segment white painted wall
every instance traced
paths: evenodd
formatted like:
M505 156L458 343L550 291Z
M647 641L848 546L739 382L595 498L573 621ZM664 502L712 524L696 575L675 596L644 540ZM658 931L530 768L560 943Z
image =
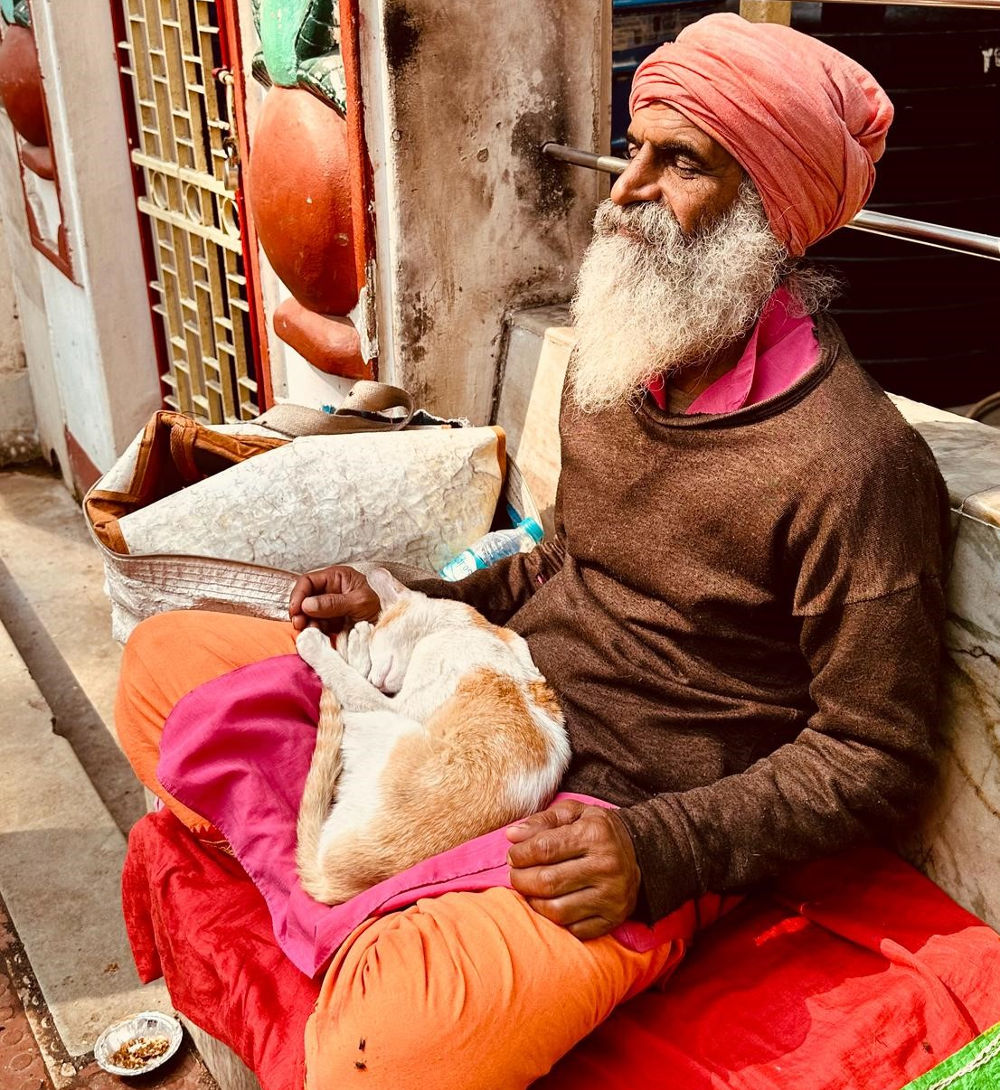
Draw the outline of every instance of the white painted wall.
M33 0L33 22L43 74L69 239L80 290L50 274L56 269L48 263L43 278L53 343L53 358L68 427L98 468L107 468L160 403L158 375L114 45L115 39L107 0L74 0L72 6L58 0Z
M24 350L36 426L41 453L49 459L56 458L63 467L69 466L63 430L63 414L51 358L51 350L44 298L39 272L39 260L43 260L31 245L21 187L14 131L5 113L0 109L0 218L4 223L5 256L9 257L10 285L17 301L21 340Z
M33 404L26 364L12 274L6 247L3 241L4 225L0 217L0 467L13 463L26 462L38 457L40 452L37 437Z
M24 351L17 311L17 302L9 259L4 239L6 232L3 217L0 215L0 374L9 374L25 369Z
M427 408L481 422L490 418L506 310L568 299L580 258L589 239L592 209L607 192L607 181L596 173L568 168L542 158L538 147L546 138L600 151L608 147L610 87L610 0L584 5L568 0L538 0L531 4L471 4L466 0L361 0L362 56L367 139L376 174L377 298L381 378L408 387Z
M72 255L74 281L32 247L26 221L12 129L4 116L0 121L0 199L8 230L7 242L43 452L55 454L66 474L69 466L63 428L67 428L99 470L107 468L161 402L144 267L140 245L109 5L103 0L33 0L33 24L44 81L62 199L63 221Z

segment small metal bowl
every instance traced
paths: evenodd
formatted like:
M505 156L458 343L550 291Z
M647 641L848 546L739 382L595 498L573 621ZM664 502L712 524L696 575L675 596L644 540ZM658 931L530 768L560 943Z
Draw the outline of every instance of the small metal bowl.
M95 1059L101 1068L114 1075L128 1077L146 1074L161 1066L176 1053L180 1045L183 1033L181 1024L175 1017L155 1011L145 1011L109 1026L101 1033L94 1046ZM165 1038L170 1042L164 1052L135 1067L124 1067L113 1062L112 1057L125 1045L134 1039L146 1039Z

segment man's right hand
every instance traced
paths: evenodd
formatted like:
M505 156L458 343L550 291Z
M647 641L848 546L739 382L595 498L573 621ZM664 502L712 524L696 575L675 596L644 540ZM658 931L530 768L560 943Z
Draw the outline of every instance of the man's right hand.
M335 565L306 573L299 577L291 593L289 608L290 619L295 630L301 631L310 626L316 627L328 635L339 632L345 625L363 620L373 622L378 618L381 607L379 599L363 574L355 569L344 565Z

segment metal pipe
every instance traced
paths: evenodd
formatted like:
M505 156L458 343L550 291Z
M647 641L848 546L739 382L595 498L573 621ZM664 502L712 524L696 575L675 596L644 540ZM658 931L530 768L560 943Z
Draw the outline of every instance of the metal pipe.
M552 142L546 142L541 149L543 154L555 159L576 165L616 175L622 174L628 165L628 161L617 157L599 155L579 149Z
M996 9L1000 8L1000 0L823 0L824 3L858 3L866 5L886 6L889 2L902 4L906 6L948 7L961 8ZM793 2L811 2L811 0L793 0Z
M862 209L845 227L876 234L897 237L916 243L1000 261L1000 237ZM542 147L542 153L550 158L619 176L628 167L628 161L617 157L600 155L548 141Z
M858 230L876 234L898 237L917 243L996 260L1000 260L1000 237L882 213L864 209L844 226Z

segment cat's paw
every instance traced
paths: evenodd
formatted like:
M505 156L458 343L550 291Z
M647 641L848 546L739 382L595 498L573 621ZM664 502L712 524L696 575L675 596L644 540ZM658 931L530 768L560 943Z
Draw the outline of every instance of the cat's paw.
M300 632L296 639L296 648L300 657L318 673L322 672L321 668L324 662L328 662L332 650L329 638L317 628L309 627Z
M374 626L368 622L362 621L355 624L347 634L346 647L342 653L350 666L363 676L367 677L371 668L370 650Z

